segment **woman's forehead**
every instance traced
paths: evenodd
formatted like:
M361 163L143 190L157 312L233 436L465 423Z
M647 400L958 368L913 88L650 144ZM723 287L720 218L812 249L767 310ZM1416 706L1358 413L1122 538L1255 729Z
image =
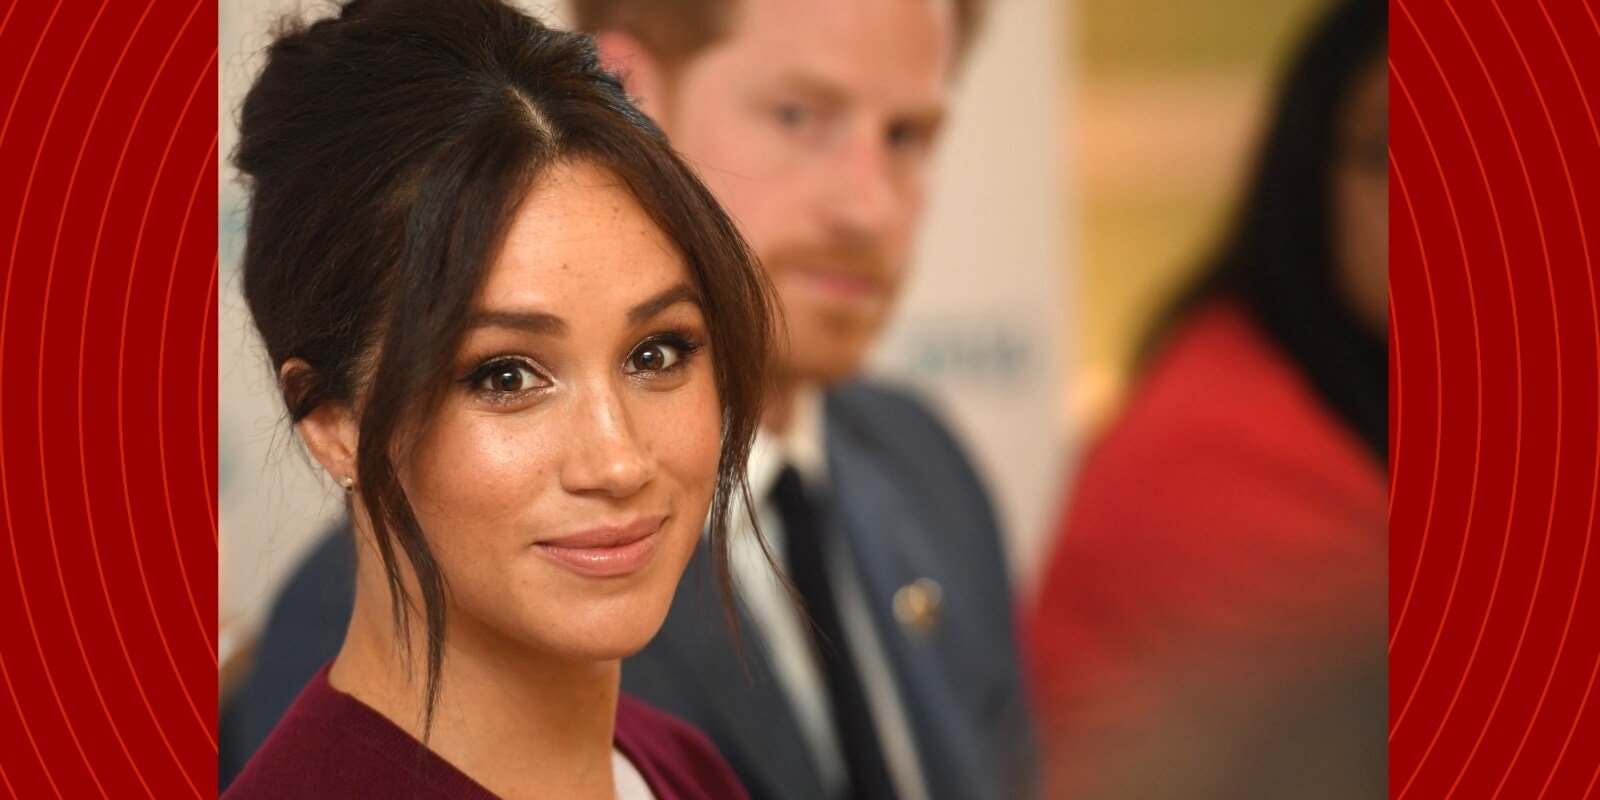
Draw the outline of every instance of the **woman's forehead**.
M614 304L628 305L690 279L684 260L672 242L614 173L585 162L558 163L543 171L514 214L500 249L484 279L482 306L569 305L575 303L604 309Z

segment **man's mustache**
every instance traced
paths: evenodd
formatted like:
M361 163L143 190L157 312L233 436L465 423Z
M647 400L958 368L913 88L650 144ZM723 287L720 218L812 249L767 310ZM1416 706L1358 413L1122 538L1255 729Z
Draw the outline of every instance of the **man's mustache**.
M882 247L863 242L857 243L841 241L827 244L780 247L763 260L768 269L776 273L788 271L815 270L840 274L885 288L894 272L894 264Z

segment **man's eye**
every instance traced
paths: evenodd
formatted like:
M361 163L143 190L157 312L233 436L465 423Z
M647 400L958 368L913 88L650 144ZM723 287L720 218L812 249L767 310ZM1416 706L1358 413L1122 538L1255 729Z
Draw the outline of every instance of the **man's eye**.
M777 107L775 114L780 124L784 127L798 130L806 127L815 121L815 115L807 108L792 104L784 104Z
M536 387L539 382L539 376L533 369L524 363L513 361L506 361L490 365L485 374L478 382L478 388L487 392L509 394L523 392Z
M931 137L925 129L917 125L901 123L891 126L888 131L886 137L888 143L891 148L897 150L914 150L923 148L927 145Z
M669 342L651 341L641 345L631 353L625 365L625 371L630 374L644 372L658 372L668 370L679 364L684 354L680 347Z

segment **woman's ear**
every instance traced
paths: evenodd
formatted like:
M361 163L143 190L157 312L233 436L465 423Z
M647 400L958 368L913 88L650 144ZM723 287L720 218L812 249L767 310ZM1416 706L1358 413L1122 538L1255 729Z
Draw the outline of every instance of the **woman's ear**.
M599 32L595 37L603 66L623 79L625 90L634 100L639 109L656 121L658 125L666 125L659 115L664 111L665 74L660 63L636 37L618 30Z
M328 474L334 484L349 491L355 486L359 426L350 409L341 404L325 403L318 406L295 423L297 430L310 452ZM286 361L280 370L280 386L288 386L311 368L303 359L294 358Z

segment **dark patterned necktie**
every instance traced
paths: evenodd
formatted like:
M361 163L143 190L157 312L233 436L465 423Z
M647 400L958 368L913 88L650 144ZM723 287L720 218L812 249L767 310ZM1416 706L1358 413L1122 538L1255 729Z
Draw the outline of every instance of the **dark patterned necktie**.
M823 525L796 469L786 465L770 496L783 524L789 575L813 624L813 643L826 677L838 738L848 768L851 790L848 796L861 800L891 800L896 797L861 681L850 656L839 611L830 587L826 551L827 526Z

